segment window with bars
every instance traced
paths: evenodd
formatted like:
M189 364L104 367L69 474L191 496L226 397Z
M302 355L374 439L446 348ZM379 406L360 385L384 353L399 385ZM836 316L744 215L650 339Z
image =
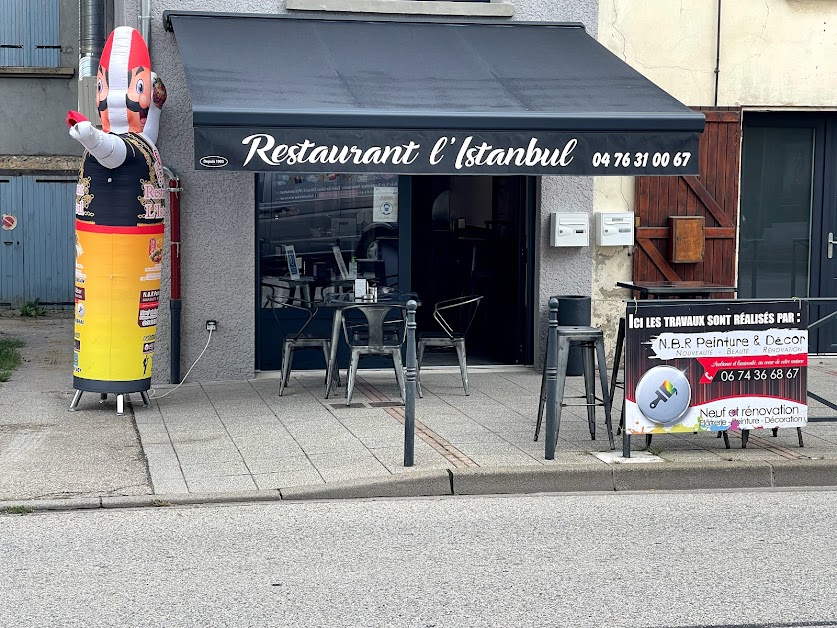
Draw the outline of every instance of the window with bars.
M0 67L60 67L61 46L59 35L59 0L0 0Z

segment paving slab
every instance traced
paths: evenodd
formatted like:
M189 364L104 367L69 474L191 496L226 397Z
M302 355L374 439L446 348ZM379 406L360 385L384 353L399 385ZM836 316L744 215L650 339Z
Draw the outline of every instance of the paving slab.
M253 477L259 489L279 489L283 487L322 484L325 482L317 470L312 467L307 468L275 473L254 473Z
M204 493L218 493L240 491L257 490L258 488L252 475L246 473L246 475L215 477L191 480L187 480L187 484L189 492Z
M246 463L247 467L254 476L259 474L280 473L299 471L315 470L313 465L309 457L305 455L293 455L280 457L272 456L261 458L256 458L246 457Z

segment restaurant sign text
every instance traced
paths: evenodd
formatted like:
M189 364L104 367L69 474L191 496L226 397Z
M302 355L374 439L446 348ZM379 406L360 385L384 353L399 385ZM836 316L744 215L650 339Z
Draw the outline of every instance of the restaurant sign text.
M693 175L698 173L698 134L686 132L658 133L587 133L500 131L387 130L383 129L264 129L233 127L195 127L195 169L326 173L464 174L583 175L607 176L644 175Z

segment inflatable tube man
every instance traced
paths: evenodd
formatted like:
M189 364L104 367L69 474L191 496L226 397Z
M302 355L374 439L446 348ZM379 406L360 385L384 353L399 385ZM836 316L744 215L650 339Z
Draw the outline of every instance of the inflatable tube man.
M68 112L69 134L86 148L77 185L75 212L76 216L74 388L78 391L70 409L74 409L82 392L116 393L119 407L125 393L147 391L150 387L163 256L166 185L161 162L156 146L160 110L165 99L165 88L151 71L148 48L138 31L128 27L115 28L103 50L97 76L97 101L103 129L99 130L77 112Z

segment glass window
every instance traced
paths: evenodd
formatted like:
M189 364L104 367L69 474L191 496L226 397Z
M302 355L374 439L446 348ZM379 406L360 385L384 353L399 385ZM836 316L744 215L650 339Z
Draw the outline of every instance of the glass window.
M810 257L810 241L814 144L814 129L801 127L745 127L741 184L741 208L738 295L742 298L808 296Z
M327 295L353 291L355 278L367 278L369 285L399 289L398 204L398 175L290 174L265 173L257 175L256 195L258 222L257 229L260 285L258 367L263 370L280 368L282 339L297 334L306 317L296 307L323 301ZM305 329L306 334L321 337L329 337L332 311L321 307L315 318ZM322 368L322 356L311 350L294 357L294 368Z
M398 288L398 175L341 175L335 174L287 175L267 173L257 177L258 235L261 282L285 284L295 288L301 282L312 300L322 300L324 293L341 291L352 285L355 278L367 278L371 284Z

